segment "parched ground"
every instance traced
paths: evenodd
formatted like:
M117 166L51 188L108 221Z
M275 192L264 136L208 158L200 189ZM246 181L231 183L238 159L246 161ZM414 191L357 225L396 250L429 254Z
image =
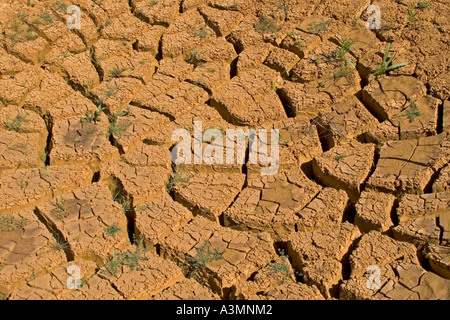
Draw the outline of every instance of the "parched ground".
M450 25L450 5L447 0L255 0L2 0L0 12L0 299L314 299L450 299ZM200 142L195 134L197 121L202 121L200 130L223 134L229 129L279 129L279 168L273 175L260 175L269 164L251 159L249 137ZM192 162L175 166L170 159L176 143L171 133L184 128L193 144L182 154ZM66 24L70 4L81 8L81 29L69 29ZM381 9L380 29L369 30L367 7L373 3ZM376 76L384 57L406 65ZM231 164L198 159L196 150L219 159L232 149ZM270 152L260 148L259 157Z

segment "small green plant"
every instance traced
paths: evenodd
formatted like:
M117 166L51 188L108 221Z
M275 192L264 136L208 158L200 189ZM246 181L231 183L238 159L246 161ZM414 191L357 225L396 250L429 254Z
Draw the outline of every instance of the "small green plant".
M90 275L92 276L86 276L81 278L80 281L80 288L81 288L87 284L94 275Z
M83 117L80 119L81 123L92 123L92 122L96 123L100 121L100 115L104 110L104 109L101 105L99 106L98 106L97 110L93 112L91 112L88 110L86 110L85 115L85 117Z
M421 9L424 9L428 7L430 4L429 2L425 1L421 1L418 3L418 7Z
M400 116L404 116L408 117L409 121L412 122L414 121L416 117L421 115L421 113L418 108L416 104L410 99L408 99L410 104L410 107L403 112L402 112L394 116L396 117Z
M158 0L152 0L148 2L148 6L150 6L150 7L155 5L160 1Z
M255 24L255 28L258 32L269 33L274 33L278 32L281 28L281 27L273 18L269 17L261 17L257 23Z
M61 251L65 251L69 249L69 243L66 241L60 236L56 236L49 244L50 248L54 251L58 252Z
M339 48L333 51L333 53L336 59L340 61L346 61L346 54L350 52L351 46L353 46L356 42L351 39L344 38L342 39L338 39L339 44Z
M198 51L196 47L194 47L192 52L190 53L189 58L185 61L191 64L195 64L200 65L205 62L200 56L201 52Z
M110 236L114 236L117 232L121 231L121 228L116 224L114 224L105 229L107 235Z
M23 123L27 123L29 120L26 119L26 115L22 115L18 113L17 114L14 119L13 118L10 122L6 116L6 120L4 123L4 128L9 131L12 131L21 132L21 127Z
M41 17L45 22L49 24L53 22L53 19L49 12L44 12L41 16Z
M300 47L304 45L302 44L305 43L301 40L298 40L294 42L294 46L296 47Z
M203 38L205 38L208 34L205 29L206 26L202 26L200 29L193 32L193 36Z
M55 4L56 6L56 10L59 11L66 11L67 7L67 4L57 1Z
M112 84L114 85L107 85L107 89L105 90L103 90L103 92L106 98L108 98L116 95L119 90L120 90L120 86L116 84Z
M214 73L216 70L213 68L209 68L208 67L207 72Z
M23 219L16 219L16 217L12 215L4 215L0 216L0 231L13 231L17 229L18 228L23 228L26 224L26 220L22 218Z
M413 4L408 8L407 15L408 13L408 20L407 24L409 25L410 24L413 22L417 14L416 10L415 12L416 6L417 5Z
M94 85L92 80L87 80L89 81L84 81L83 84L84 91L85 95L90 95L90 94L92 90Z
M126 265L132 270L136 269L141 270L143 269L139 264L140 261L146 260L146 258L141 256L142 250L142 241L136 245L135 253L129 250L124 252L120 252L116 254L115 249L113 249L113 254L111 258L107 261L105 265L102 266L102 273L108 275L115 276L117 272L117 268L122 265Z
M338 162L340 162L343 158L344 160L345 156L341 154L339 154L335 156L335 160Z
M309 24L308 29L309 32L315 34L320 34L328 29L328 28L331 23L331 21L321 21L323 22L313 23Z
M393 60L394 60L397 54L396 52L388 61L388 57L390 49L390 43L388 43L385 52L380 66L374 73L369 76L369 79L373 76L375 75L377 80L378 80L379 76L386 73L386 72L406 65L409 63L404 62L396 64L392 64Z
M127 213L132 211L133 210L132 205L132 200L122 195L120 191L117 191L113 196L113 200L121 205L124 213Z
M123 72L127 70L127 68L125 67L114 67L113 69L109 70L109 73L111 77L116 78L121 76Z
M178 169L174 164L172 167L172 171L171 175L169 179L166 183L166 190L169 194L173 189L175 185L175 184L179 183L182 187L186 187L190 181L194 176L194 174L190 174L186 176L186 173L184 167L179 166Z
M197 249L197 256L193 257L187 257L185 263L189 269L189 275L193 277L197 280L203 283L206 281L204 278L200 278L200 273L202 270L206 270L206 263L223 259L224 252L217 249L212 250L210 242L206 241L204 245L195 249Z
M57 217L60 221L61 220L68 217L68 213L66 203L64 199L60 195L60 200L56 199L55 204L55 210L57 213Z
M35 280L37 276L34 271L33 269L31 276L27 279L27 282L31 282Z

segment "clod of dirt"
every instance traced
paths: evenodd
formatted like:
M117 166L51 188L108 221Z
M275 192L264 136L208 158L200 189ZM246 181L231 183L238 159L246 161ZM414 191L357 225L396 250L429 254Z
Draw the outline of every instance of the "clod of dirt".
M204 173L192 174L187 172L175 178L174 187L175 200L183 204L196 214L201 215L218 222L218 218L229 206L241 190L245 180L245 176L240 173Z
M411 140L393 141L384 143L381 148L380 155L375 171L370 177L367 182L368 187L381 190L387 192L396 192L423 193L433 174L448 162L450 158L450 153L448 143L448 135L444 133L438 135Z
M183 227L193 218L192 213L186 208L177 202L176 202L166 193L162 193L161 195L150 201L134 204L136 214L135 229L138 238L143 238L146 245L154 245L158 244L169 235Z
M259 232L266 231L270 232L273 238L278 241L278 239L285 241L289 234L295 230L295 224L300 220L295 214L309 203L319 192L322 188L318 185L307 178L303 172L297 168L293 167L292 169L270 176L254 178L248 181L248 187L244 188L233 204L224 214L224 221L225 225L240 230L258 230Z
M302 283L290 283L288 284L283 284L271 289L267 290L261 294L249 296L249 299L262 300L324 300L324 298L320 292L316 287L312 286L308 286Z
M17 169L3 170L0 179L0 213L7 213L28 206L33 205L40 201L50 199L56 196L57 192L64 193L82 186L88 185L91 181L92 173L88 168L77 165L68 165L66 166L54 166L30 169Z
M50 165L75 164L90 163L102 161L107 161L119 157L119 151L112 145L109 140L108 130L109 124L107 116L103 113L99 114L97 119L92 119L89 110L86 115L68 118L55 121L52 130L53 131L51 143L52 147L50 154Z
M375 230L381 232L386 232L393 224L391 217L391 213L396 197L390 194L375 192L371 190L362 192L358 201L355 206L356 212L354 222L362 232L366 233L371 230Z
M166 260L153 253L143 250L142 248L130 246L126 251L116 252L98 273L99 276L109 281L116 290L126 299L133 299L146 300L179 282L185 279L180 269L174 262Z
M187 225L180 230L168 236L161 244L161 256L177 261L189 275L209 285L213 291L218 293L223 297L228 295L232 286L248 279L251 275L265 266L276 257L272 242L269 235L265 233L258 235L248 232L242 232L222 227L198 215Z
M374 161L375 146L372 144L362 144L354 140L347 145L338 146L314 158L313 165L313 169L315 177L327 186L345 190L352 202L355 202L359 196L361 186L364 182L369 174Z
M362 99L364 104L370 108L372 112L381 120L392 119L393 116L401 112L409 106L410 101L416 101L427 93L425 85L414 77L402 76L397 77L384 77L379 80L374 79L362 90Z
M328 112L321 113L314 121L319 132L319 136L326 141L327 147L331 148L337 145L341 145L350 142L352 139L377 126L378 122L355 96L351 95L346 98L342 101L335 104L331 105L331 112L327 113Z
M200 284L196 280L192 279L186 279L166 289L160 293L151 298L157 300L220 300L220 296L214 293L208 288Z
M278 73L265 66L261 66L256 69L242 74L232 79L230 83L221 88L213 94L213 98L212 105L219 110L226 109L230 116L229 122L238 125L262 124L269 121L279 120L287 117L286 116L283 106L278 96L275 91L282 86L282 79Z
M126 247L128 243L127 230L127 221L122 207L111 198L111 193L106 185L96 183L90 186L75 190L70 193L58 195L54 200L51 200L38 205L37 209L39 213L45 220L47 225L58 231L62 236L61 242L66 243L66 246L73 254L75 258L83 258L93 260L99 265L105 262L108 255L112 253L113 249L122 249Z
M445 278L450 280L450 251L448 246L429 246L427 254L432 271Z
M393 229L394 237L401 240L411 242L422 245L426 243L439 245L442 240L442 244L448 244L450 241L450 227L449 223L450 215L450 194L446 192L418 195L405 195L400 202L397 211L397 216L399 221L399 225Z
M446 165L446 166L442 168L439 172L439 176L438 177L434 182L432 186L432 191L436 193L437 192L439 192L450 191L450 165Z
M342 279L342 265L341 261L353 243L360 235L358 228L347 222L316 231L310 232L299 232L291 233L289 237L288 248L288 253L292 260L292 265L303 273L303 279L306 284L316 286L325 297L329 298L336 295L338 291L337 285Z
M61 265L57 268L48 271L41 276L34 276L29 279L28 283L20 287L13 292L10 297L11 300L59 300L66 299L70 296L75 297L85 296L87 298L94 298L93 296L89 296L89 291L91 291L84 286L84 282L89 280L96 284L96 279L90 279L95 272L96 264L91 261L80 259L82 260L75 260ZM80 268L81 283L80 283L83 294L72 293L79 290L72 290L67 287L67 281L69 276L68 271L68 267L74 265ZM109 284L105 284L103 292L105 295L116 299L121 297L117 293Z
M11 105L1 110L0 119L0 138L2 142L0 145L0 153L2 156L0 159L0 169L26 168L29 167L39 167L44 165L46 160L45 152L47 137L47 131L44 120L33 112L24 110L20 108Z
M53 245L56 241L43 223L39 221L31 209L25 209L5 215L0 215L0 246L2 249L0 255L0 294L9 295L16 288L25 284L27 279L41 275L66 261L66 257L63 250L53 249Z

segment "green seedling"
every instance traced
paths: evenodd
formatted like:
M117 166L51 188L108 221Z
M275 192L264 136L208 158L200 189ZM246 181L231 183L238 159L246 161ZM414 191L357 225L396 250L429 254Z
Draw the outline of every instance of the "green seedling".
M125 70L126 72L127 68L125 67L115 67L109 71L110 76L114 78L120 77Z
M298 40L294 42L294 46L297 47L301 47L303 45L303 41L302 40Z
M377 80L378 80L379 76L386 73L386 72L406 65L409 63L404 62L396 64L392 64L393 60L394 60L397 54L396 52L388 61L388 57L390 49L390 43L388 43L385 52L380 66L374 73L369 76L369 79L373 76L375 75Z
M343 158L344 160L345 156L340 154L339 154L335 156L335 160L338 162L340 162Z
M315 34L321 34L322 32L327 30L329 25L331 24L331 21L321 21L323 22L313 23L309 24L308 29L309 32Z
M200 277L200 271L206 271L206 264L210 262L219 260L223 259L224 252L217 249L212 250L211 246L209 241L206 241L204 245L198 248L197 249L197 257L187 257L185 264L189 267L189 275L193 277L200 282L204 283L207 280L203 277Z
M110 236L114 236L117 232L121 231L121 228L116 224L114 224L105 229L107 235Z
M23 123L27 123L29 120L26 119L26 115L22 115L18 113L17 114L14 119L13 118L10 122L6 116L6 120L4 123L4 128L9 131L12 131L21 132L21 127Z
M425 1L421 1L418 3L418 7L421 9L424 9L428 7L430 4L429 2Z
M166 183L166 189L167 193L170 193L173 189L176 183L182 186L182 187L186 187L189 184L190 180L196 175L192 174L186 175L185 169L181 166L177 168L176 166L173 166L171 175L169 179Z
M92 122L96 123L100 121L101 120L100 115L105 109L100 105L101 106L98 106L97 110L93 112L91 112L88 110L86 110L85 115L86 116L80 119L81 123L92 123Z
M57 213L57 217L60 221L61 220L68 217L68 213L65 201L62 197L63 196L59 196L60 200L56 199L55 208L55 209Z
M350 52L351 46L353 46L356 42L351 39L344 38L342 39L338 39L339 47L339 48L333 51L335 58L340 61L346 61L346 54Z
M102 266L102 273L108 275L115 276L117 272L117 268L122 265L126 265L132 270L136 269L139 270L143 270L142 266L139 265L140 261L147 260L145 257L141 256L142 250L142 241L136 245L135 253L129 250L124 252L120 252L116 254L115 249L113 249L113 254L111 258L107 261L105 265Z
M61 251L65 251L69 249L69 243L59 236L56 236L56 238L52 240L49 244L51 249L57 252Z
M261 17L259 21L256 23L255 28L258 32L269 33L273 33L278 32L281 28L281 27L273 18L265 17Z
M408 12L408 20L407 24L409 25L410 24L414 21L415 17L417 14L417 12L413 10L417 8L416 7L413 3L408 9L407 14Z
M26 220L22 218L20 220L15 217L16 216L10 215L4 215L0 216L0 231L13 231L17 229L18 228L22 228L26 225Z
M49 24L53 22L53 18L52 17L49 13L50 12L44 12L41 16L41 17L45 22Z

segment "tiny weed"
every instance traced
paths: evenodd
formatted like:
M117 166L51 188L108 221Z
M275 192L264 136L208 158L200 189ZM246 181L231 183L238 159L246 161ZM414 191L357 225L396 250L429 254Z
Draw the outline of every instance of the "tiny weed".
M255 25L255 29L260 32L266 33L266 32L270 33L274 33L280 31L281 27L273 18L265 17L261 17L257 23Z
M56 10L61 11L61 10L66 11L67 7L68 6L64 3L62 3L58 1L54 4L56 5Z
M421 115L421 113L418 108L416 104L410 99L408 99L410 104L410 107L403 112L399 114L396 115L396 117L399 116L404 116L408 117L409 121L412 122L414 121L416 117Z
M108 98L116 95L120 88L120 86L116 84L112 84L114 85L107 85L107 89L105 90L103 90L105 97Z
M15 118L11 121L8 120L8 117L6 117L6 121L4 123L4 128L9 131L12 131L21 132L21 127L23 123L27 123L29 120L26 119L26 115L21 115L18 113Z
M344 160L345 156L340 154L339 154L335 156L335 160L338 162L340 162L343 158Z
M109 71L110 76L114 78L120 77L125 70L126 72L127 68L125 67L115 67Z
M105 269L101 273L108 275L115 276L117 272L117 268L122 265L126 265L132 270L136 269L140 270L143 268L139 264L140 261L146 260L147 259L141 256L142 246L142 242L136 245L135 253L129 250L124 252L120 252L116 254L115 249L113 249L113 254L111 258L101 267Z
M68 217L68 213L65 201L62 197L63 196L59 196L60 200L56 199L55 206L55 210L57 213L57 217L60 221L61 220L65 218Z
M41 16L41 17L45 22L50 24L51 23L53 22L53 18L52 17L49 13L50 12L44 12Z
M418 3L418 7L421 9L424 9L428 7L430 4L429 2L425 1L421 1Z
M22 218L23 219L18 220L15 216L11 215L4 215L0 216L0 231L13 231L17 229L18 228L22 228L26 225L26 220Z
M353 46L355 43L356 42L351 39L344 38L342 39L338 39L339 44L339 48L333 51L333 53L336 59L340 61L345 61L346 59L346 54L350 52L351 46Z
M116 224L114 224L105 229L107 235L110 236L114 236L117 232L121 231L121 228Z
M150 7L155 5L160 1L158 0L152 0L148 2L148 6L150 6Z
M83 277L80 280L80 288L81 288L89 282L90 280L94 275L89 276Z
M407 23L408 25L412 23L414 20L417 14L416 10L415 12L416 6L417 5L412 4L408 9L407 13L408 15L408 21Z
M27 282L30 282L36 279L37 275L35 274L34 269L31 275L27 280Z
M179 183L182 187L186 187L194 176L194 174L191 174L186 177L184 167L179 167L177 168L174 164L172 167L172 172L168 182L166 182L166 190L169 194L173 189L175 185L175 184Z
M321 21L323 22L315 23L311 23L308 27L308 31L311 33L316 34L320 34L328 29L328 27L331 23L331 21Z
M201 279L199 273L206 268L206 263L214 261L223 259L224 252L217 249L211 250L211 246L209 241L206 241L204 245L198 248L197 249L197 257L187 257L185 264L189 267L189 274L199 281L203 283L206 281L202 276Z
M200 29L193 32L193 36L198 37L205 38L208 34L204 28L206 27L204 26L200 28Z
M85 115L86 116L80 119L81 123L92 123L92 122L96 123L100 121L100 115L104 110L104 109L101 105L99 106L98 106L97 110L93 112L91 112L88 110L86 110Z
M395 53L388 61L388 57L390 49L390 43L388 43L379 69L375 70L375 72L369 76L369 79L373 76L375 75L377 80L378 80L379 76L386 73L386 72L406 65L409 63L404 62L396 64L392 64L392 63L395 58L397 53Z
M299 47L303 46L303 41L302 40L298 40L294 42L294 45L295 47Z
M69 249L69 243L59 236L58 236L49 243L51 249L57 252L60 251L67 251L65 250Z

